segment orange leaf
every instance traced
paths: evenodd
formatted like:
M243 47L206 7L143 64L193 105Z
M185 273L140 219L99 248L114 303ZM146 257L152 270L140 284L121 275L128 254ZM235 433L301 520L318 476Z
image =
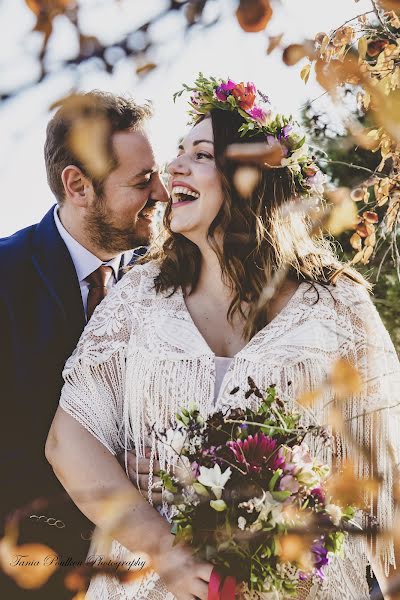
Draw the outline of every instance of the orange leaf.
M383 49L387 46L389 42L386 40L374 40L370 42L369 42L367 46L367 54L371 57L375 57L379 55Z
M55 555L54 551L49 547L42 544L34 543L30 543L14 547L12 560L7 574L23 589L36 589L42 587L48 580L58 567L57 561L53 559Z
M301 60L307 56L312 61L315 56L315 51L314 42L308 40L301 44L292 44L285 48L282 58L284 63L288 66L292 66L296 64Z
M385 10L392 10L396 12L400 11L400 0L378 0L379 5Z
M151 62L141 65L136 68L136 74L142 76L147 75L150 71L154 70L157 66L155 63Z
M361 378L357 370L349 361L341 358L336 361L330 375L330 382L336 395L342 398L361 392Z
M263 31L269 22L273 14L273 13L269 0L240 0L239 6L236 12L237 19L242 29L247 32L258 32Z
M377 223L379 220L378 214L376 212L372 211L365 211L362 216L363 216L364 220L369 223Z
M261 142L259 143L232 144L227 147L226 154L227 158L238 162L253 163L268 167L273 167L280 166L283 155L283 151L281 145L278 143L271 145Z

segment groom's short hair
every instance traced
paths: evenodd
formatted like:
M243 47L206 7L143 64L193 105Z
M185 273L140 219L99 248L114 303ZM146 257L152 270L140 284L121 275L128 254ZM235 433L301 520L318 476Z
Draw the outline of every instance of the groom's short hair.
M96 90L87 93L75 94L56 103L53 107L58 109L47 125L44 153L48 184L60 205L64 202L65 193L61 176L64 168L70 165L75 165L91 180L96 194L101 197L105 179L117 165L112 143L112 135L121 131L134 131L140 128L146 120L152 117L153 113L152 106L148 103L142 105L135 102L132 98L120 96ZM91 152L96 152L96 135L102 135L107 139L99 139L98 143L102 146L103 158L105 153L108 158L107 169L100 175L91 169L91 161L85 160L85 152L79 152L79 144L84 145L92 134L92 145L85 150Z

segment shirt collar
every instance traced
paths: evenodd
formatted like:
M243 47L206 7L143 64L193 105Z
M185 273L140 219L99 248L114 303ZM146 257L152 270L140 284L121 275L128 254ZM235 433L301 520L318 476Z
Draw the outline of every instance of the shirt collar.
M57 229L67 248L70 254L80 283L86 279L89 275L99 267L104 264L112 267L115 280L118 281L118 276L121 263L121 254L107 262L102 261L79 243L64 227L61 222L58 213L58 206L56 206L54 210L54 218Z

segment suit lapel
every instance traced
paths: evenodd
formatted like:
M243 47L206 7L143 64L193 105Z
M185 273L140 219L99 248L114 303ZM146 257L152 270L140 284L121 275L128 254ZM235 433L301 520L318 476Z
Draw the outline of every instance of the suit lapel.
M78 278L71 257L65 244L60 236L54 221L54 206L38 225L34 234L33 243L32 261L39 276L46 287L53 302L58 309L67 326L65 331L69 339L77 341L85 325L85 318Z

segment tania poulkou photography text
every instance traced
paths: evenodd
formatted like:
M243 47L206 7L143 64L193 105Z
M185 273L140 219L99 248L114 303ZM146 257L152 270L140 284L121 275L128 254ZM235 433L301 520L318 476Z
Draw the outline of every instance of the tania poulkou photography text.
M400 599L400 319L400 0L297 0L1 0L3 70L1 96L3 210L0 225L1 436L0 597L9 600L335 600Z

